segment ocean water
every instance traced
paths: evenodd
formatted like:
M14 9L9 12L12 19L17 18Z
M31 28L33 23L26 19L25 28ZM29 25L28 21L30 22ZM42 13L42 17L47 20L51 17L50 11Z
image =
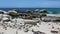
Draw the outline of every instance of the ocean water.
M20 10L17 12L24 12L25 10L29 10L34 11L36 9L40 9L38 10L45 9L46 9L49 15L50 14L60 14L60 8L0 8L0 10L8 11L11 10L15 9Z

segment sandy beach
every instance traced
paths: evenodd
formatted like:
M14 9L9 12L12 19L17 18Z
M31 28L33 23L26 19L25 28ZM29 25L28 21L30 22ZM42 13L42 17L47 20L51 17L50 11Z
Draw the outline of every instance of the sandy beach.
M60 23L57 24L53 22L39 22L42 24L36 24L40 27L34 26L30 27L32 28L28 28L30 30L28 32L24 32L25 29L21 29L15 28L14 29L9 27L7 27L7 30L3 29L2 25L1 27L0 25L0 32L2 33L3 31L4 34L22 34L20 33L25 34L34 34L32 31L32 29L35 31L39 31L44 33L47 34L57 34L55 33L50 32L53 30L55 31L59 31L58 27L59 29L60 27ZM18 27L18 26L17 25L17 27ZM55 28L52 28L53 27ZM16 32L17 32L18 33L16 33Z

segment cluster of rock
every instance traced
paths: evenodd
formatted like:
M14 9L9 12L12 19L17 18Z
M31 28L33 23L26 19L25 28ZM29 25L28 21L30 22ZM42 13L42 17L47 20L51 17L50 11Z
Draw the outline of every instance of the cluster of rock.
M50 16L45 16L47 17L42 17L42 20L45 22L60 22L60 17Z
M15 29L24 30L24 32L28 32L29 31L29 27L30 28L33 26L37 25L37 22L38 24L40 20L35 20L37 19L33 20L27 19L23 19L17 16L19 16L19 15L16 11L12 10L8 12L3 13L5 12L0 11L0 26L4 27L2 28L6 30L7 30L8 27L11 28ZM41 31L40 33L42 33ZM31 31L32 31L32 30L31 29ZM34 31L33 30L33 32L34 32ZM36 33L37 33L37 32L36 31Z
M25 18L29 19L30 17L30 19L39 17L39 18L43 16L46 16L47 12L45 9L40 10L38 9L37 9L33 11L27 10L22 13L17 13L19 12L21 12L15 9L14 10L10 10L7 12L0 10L0 15L2 13L3 14L7 14L13 17L13 18L17 17L16 18L18 17Z

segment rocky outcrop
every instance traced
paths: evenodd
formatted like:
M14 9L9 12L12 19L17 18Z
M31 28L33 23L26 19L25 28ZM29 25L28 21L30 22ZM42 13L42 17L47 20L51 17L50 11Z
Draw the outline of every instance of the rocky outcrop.
M45 16L47 17L42 17L42 20L46 22L60 22L60 17L56 17L50 16Z

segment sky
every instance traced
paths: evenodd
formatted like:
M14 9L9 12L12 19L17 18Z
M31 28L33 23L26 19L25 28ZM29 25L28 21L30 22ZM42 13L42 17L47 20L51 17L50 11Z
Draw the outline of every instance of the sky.
M0 8L60 8L60 0L0 0Z

